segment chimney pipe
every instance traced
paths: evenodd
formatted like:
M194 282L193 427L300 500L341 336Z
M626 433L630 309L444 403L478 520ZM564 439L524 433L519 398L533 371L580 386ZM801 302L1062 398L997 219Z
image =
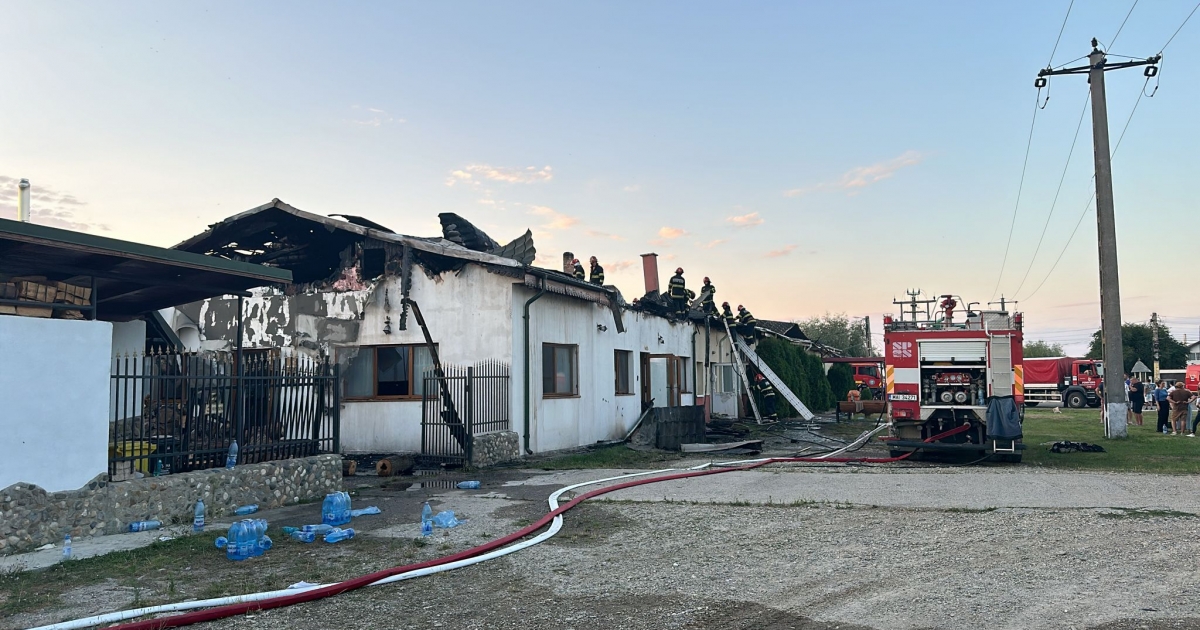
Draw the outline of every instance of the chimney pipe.
M19 182L19 192L17 220L23 222L30 222L30 191L29 193L30 184L28 180L23 178Z
M563 264L562 269L565 274L572 275L574 272L573 260L576 258L572 252L563 252Z
M649 253L641 255L643 263L643 269L646 294L658 294L660 287L656 253Z

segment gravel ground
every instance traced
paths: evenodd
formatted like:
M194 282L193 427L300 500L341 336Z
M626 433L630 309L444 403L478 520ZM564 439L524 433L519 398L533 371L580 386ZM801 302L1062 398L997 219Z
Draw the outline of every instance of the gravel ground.
M1196 481L1193 477L1028 471L1009 468L934 468L915 467L778 469L724 474L621 491L570 511L561 535L544 544L486 564L301 605L196 627L273 630L374 627L492 629L725 628L736 629L1085 628L1112 630L1200 628L1200 579ZM484 478L483 492L438 488L361 489L361 500L380 503L385 514L364 523L363 557L344 560L366 570L447 554L514 530L546 512L545 496L567 483L604 477L621 471L585 470L552 473L508 470ZM411 517L425 498L469 517L466 525L444 532L413 556Z

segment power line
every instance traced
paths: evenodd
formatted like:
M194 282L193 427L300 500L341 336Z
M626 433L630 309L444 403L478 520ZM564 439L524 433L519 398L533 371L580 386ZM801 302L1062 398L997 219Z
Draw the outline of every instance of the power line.
M1160 54L1169 45L1187 23L1200 7L1200 3L1198 3L1189 14L1160 50Z
M1115 46L1116 41L1123 29L1134 9L1137 5L1139 0L1134 0L1133 4L1127 13L1116 33L1113 37L1111 41L1110 46Z
M1086 112L1087 113L1090 100L1090 90L1084 103L1061 177L1048 214L1034 252L1026 271L1013 295L1017 295L1025 283L1035 263L1058 201L1069 167Z
M1056 268L1072 241L1088 212L1095 197L1095 192L1093 192L1069 237L1052 266L1038 286L1028 295L1021 299L1027 301L1037 294ZM1145 95L1144 89L1149 80L1148 78L1139 94L1111 154L1110 158L1115 156L1128 129L1132 119L1142 99Z
M1002 280L1012 242L1024 180L1026 175L1032 140L1040 99L1041 90L1039 88L1035 101L1023 164L1008 237L1000 271L991 297L994 298ZM1048 68L1051 65L1067 23L1072 9L1074 0L1070 0L1069 5L1047 63Z

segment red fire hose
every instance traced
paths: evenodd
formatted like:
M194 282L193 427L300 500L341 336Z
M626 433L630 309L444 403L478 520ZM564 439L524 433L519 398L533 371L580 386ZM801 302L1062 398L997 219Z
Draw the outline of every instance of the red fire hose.
M546 526L557 516L573 508L588 499L618 490L664 481L755 469L773 463L797 462L824 463L891 463L907 459L914 451L900 456L883 458L855 457L843 457L819 459L811 457L770 458L740 466L683 472L645 479L634 480L598 489L579 495L556 509L547 513L536 522L508 535L473 548L439 558L403 566L390 568L328 586L268 600L235 604L190 613L111 626L109 630L156 630L179 627L221 619L253 611L284 607L325 598L367 586L376 581L398 574L466 559L488 552L523 538ZM966 424L928 438L923 442L932 442L966 431L970 426Z

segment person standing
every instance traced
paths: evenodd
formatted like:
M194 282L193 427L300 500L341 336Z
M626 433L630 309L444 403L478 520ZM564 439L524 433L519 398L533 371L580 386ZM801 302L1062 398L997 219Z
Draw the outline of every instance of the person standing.
M1179 435L1183 433L1187 419L1189 408L1189 403L1193 400L1194 396L1191 392L1181 385L1177 384L1173 391L1171 391L1168 397L1171 409L1170 417L1173 427L1172 435Z
M701 309L706 315L711 314L716 314L716 310L714 301L715 287L706 276L703 280L703 285L701 289Z
M591 284L600 285L604 285L605 276L603 267L599 265L598 260L596 256L592 256L590 259L590 277L589 279Z
M686 282L683 276L684 271L681 267L676 269L675 275L671 277L669 281L668 296L670 298L674 312L680 316L688 311Z
M755 340L756 331L756 320L753 316L743 305L738 305L738 325L737 330L738 334L749 341Z
M1170 407L1168 400L1168 392L1165 381L1159 381L1152 394L1157 408L1157 416L1158 420L1156 430L1159 433L1167 433L1169 424L1168 419L1169 419Z
M756 375L756 387L763 401L764 413L764 419L771 420L777 420L776 405L776 389L765 379L763 374L760 373Z
M723 302L722 307L722 312L720 316L731 331L735 330L737 323L737 316L732 311L729 302Z
M582 265L578 259L573 259L573 275L576 280L584 281L586 277L585 271Z
M1143 426L1143 407L1145 400L1145 385L1135 376L1129 381L1128 392L1128 398L1130 405L1130 412L1136 426Z

